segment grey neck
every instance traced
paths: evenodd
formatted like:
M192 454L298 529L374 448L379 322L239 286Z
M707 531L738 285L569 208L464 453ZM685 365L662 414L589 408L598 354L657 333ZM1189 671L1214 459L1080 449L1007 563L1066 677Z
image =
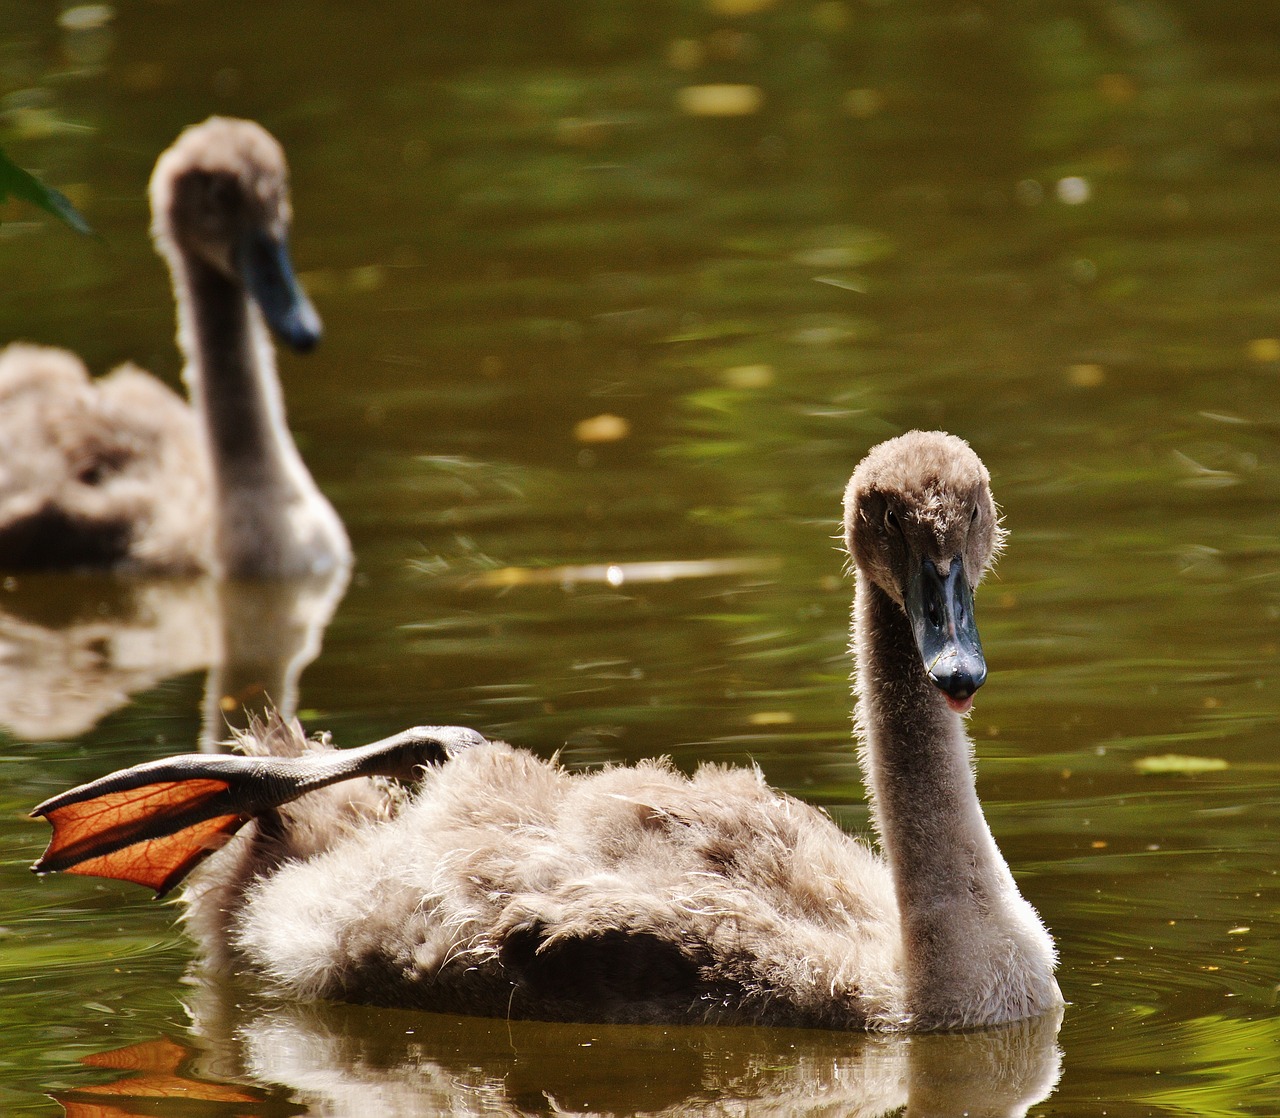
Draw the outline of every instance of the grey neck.
M191 346L186 375L194 404L205 425L217 485L220 492L283 484L287 471L278 436L283 419L272 345L257 311L251 305L243 287L202 261L188 257L182 262L190 297L182 301L190 312Z
M350 548L339 518L320 492L298 452L286 423L282 394L275 367L274 347L260 313L242 286L199 258L182 252L171 243L167 247L179 308L179 339L187 361L184 376L207 440L214 487L212 564L216 573L230 577L282 577L321 573L350 563Z
M970 743L961 721L925 674L905 612L860 572L856 597L858 717L863 735L862 761L872 800L873 818L894 878L902 925L908 1008L920 1027L950 1027L986 1023L1008 1011L988 1008L994 1000L1024 1005L1014 1016L1028 1016L1026 1005L1039 995L1009 986L1021 983L1020 968L1045 973L1052 988L1052 945L1034 913L1020 895L987 825L976 793ZM1028 951L1041 957L1035 962L1022 958Z

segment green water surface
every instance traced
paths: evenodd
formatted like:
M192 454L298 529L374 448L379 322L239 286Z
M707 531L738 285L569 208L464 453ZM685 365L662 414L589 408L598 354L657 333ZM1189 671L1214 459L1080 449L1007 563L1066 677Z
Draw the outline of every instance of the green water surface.
M1061 1028L906 1040L760 1030L570 1028L275 1003L195 982L175 909L124 885L28 874L48 831L24 813L49 794L117 767L193 748L229 682L205 672L230 638L257 649L280 635L261 607L232 611L209 585L15 576L0 590L0 1111L169 1115L458 1113L1276 1115L1280 1103L1280 18L1263 3L1142 0L942 3L931 0L378 0L368 3L119 0L111 7L0 0L0 148L71 197L100 235L87 240L19 202L0 206L0 337L69 346L97 372L130 359L179 384L169 281L148 242L145 185L154 159L183 126L215 112L258 118L285 144L294 174L294 258L328 328L317 353L280 357L291 422L304 457L350 527L356 572L297 688L303 721L355 745L415 723L465 723L581 767L668 753L686 770L705 760L759 764L770 780L864 831L868 820L849 734L848 585L835 538L843 483L867 447L912 426L943 427L969 439L990 467L1012 543L976 605L991 674L972 716L983 803L1014 874L1057 938L1067 1008ZM699 115L702 96L739 115Z

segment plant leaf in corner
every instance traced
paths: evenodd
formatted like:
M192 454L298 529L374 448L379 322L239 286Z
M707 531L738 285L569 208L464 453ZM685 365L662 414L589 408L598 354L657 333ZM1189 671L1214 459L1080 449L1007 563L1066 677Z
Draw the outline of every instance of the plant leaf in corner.
M93 231L84 218L61 192L43 184L32 175L15 164L0 149L0 202L12 195L37 206L56 217L81 234L93 236Z

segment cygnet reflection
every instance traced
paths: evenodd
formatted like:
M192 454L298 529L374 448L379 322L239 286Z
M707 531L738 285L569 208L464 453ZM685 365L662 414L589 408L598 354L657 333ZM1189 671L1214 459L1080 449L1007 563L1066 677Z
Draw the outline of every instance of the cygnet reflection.
M244 1090L243 1100L284 1096L307 1113L336 1118L365 1118L373 1104L382 1118L427 1114L506 1116L585 1115L838 1115L859 1118L896 1114L919 1118L1020 1116L1052 1093L1061 1072L1061 1053L1056 1042L1062 1011L1005 1027L952 1034L884 1035L781 1029L569 1025L410 1013L331 1003L276 1005L221 983L198 980L187 1007L192 1019L190 1048L179 1061L167 1039L155 1075L172 1075L180 1063L192 1098L209 1097L208 1091ZM123 1115L144 1112L128 1108L130 1091L143 1101L150 1087L146 1074L134 1070L128 1079L103 1086ZM90 1100L94 1086L59 1095L61 1102ZM95 1065L113 1066L106 1054Z
M31 574L5 579L0 601L0 727L19 740L33 741L76 738L88 732L103 718L166 679L207 668L201 746L209 750L228 737L229 729L245 726L248 717L275 707L288 717L295 713L300 673L319 654L324 632L347 588L349 571L340 569L321 576L275 581L218 581L211 578L145 580L99 575Z

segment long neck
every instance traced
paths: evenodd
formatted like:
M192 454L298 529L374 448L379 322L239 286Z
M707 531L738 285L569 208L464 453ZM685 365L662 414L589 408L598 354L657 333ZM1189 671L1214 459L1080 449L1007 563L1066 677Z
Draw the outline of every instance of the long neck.
M858 712L863 738L862 761L872 799L873 817L894 878L902 924L908 1007L917 1027L939 1028L989 1024L1033 1015L1061 1002L1053 976L1053 945L1031 906L1021 896L992 836L977 797L972 766L972 747L957 716L925 674L905 612L865 576L859 575L855 606Z
M271 341L261 318L242 287L200 259L174 249L168 252L179 309L179 339L186 358L184 377L208 442L215 490L215 561L219 573L230 576L283 576L327 570L347 563L350 551L340 521L311 478L288 431Z

